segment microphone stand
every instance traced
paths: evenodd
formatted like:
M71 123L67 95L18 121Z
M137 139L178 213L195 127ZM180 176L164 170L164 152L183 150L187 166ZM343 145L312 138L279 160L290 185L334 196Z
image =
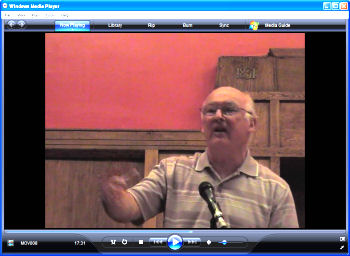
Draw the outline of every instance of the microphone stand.
M210 221L210 227L213 228L230 228L230 226L226 222L223 217L223 214L221 210L220 205L216 202L215 197L213 185L208 182L205 181L200 184L198 189L199 191L200 196L205 200L208 206L209 210L212 215L212 219Z
M218 203L215 204L217 204L219 209L215 209L213 213L212 212L212 217L210 221L210 228L216 228L214 229L221 228L230 228L230 227L226 222L223 217L223 213L221 212L220 207Z

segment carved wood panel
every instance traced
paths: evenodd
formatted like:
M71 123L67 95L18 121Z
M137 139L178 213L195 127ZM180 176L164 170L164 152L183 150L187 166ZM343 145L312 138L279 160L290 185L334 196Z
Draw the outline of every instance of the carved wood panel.
M105 179L113 175L126 175L129 187L135 185L143 176L143 162L127 161L93 161L90 159L80 160L46 160L45 167L45 228L131 228L140 227L129 223L118 223L108 217L103 208L100 198L100 180ZM129 175L125 173L132 169L136 169L139 175Z

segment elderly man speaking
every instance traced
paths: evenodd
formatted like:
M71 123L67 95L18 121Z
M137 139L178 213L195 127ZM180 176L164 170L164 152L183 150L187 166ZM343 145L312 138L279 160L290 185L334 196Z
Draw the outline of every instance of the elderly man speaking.
M249 141L252 135L256 130L256 117L253 100L249 95L231 87L221 87L211 92L203 103L201 110L201 130L206 139L207 147L204 153L197 153L190 157L171 157L163 160L155 166L148 176L134 186L126 190L125 180L121 177L114 176L102 184L102 199L107 212L115 221L140 223L164 211L164 228L210 228L212 216L205 201L201 197L198 191L199 185L204 181L209 182L214 188L217 202L229 227L234 228L298 228L298 224L295 206L292 194L288 184L280 177L264 166L258 163L250 154L248 147Z

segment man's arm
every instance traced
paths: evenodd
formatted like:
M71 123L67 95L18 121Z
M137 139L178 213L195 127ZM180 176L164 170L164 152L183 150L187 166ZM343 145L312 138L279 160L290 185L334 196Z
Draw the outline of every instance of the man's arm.
M269 228L299 228L298 220L294 201L292 193L289 187L289 185L286 189L282 189L280 188L282 192L281 191L279 195L276 203L272 210L270 220Z
M104 207L108 215L115 220L119 222L134 222L139 221L142 217L139 207L134 198L130 193L126 191L127 186L125 181L123 177L117 176L111 176L107 181L102 183L102 199Z

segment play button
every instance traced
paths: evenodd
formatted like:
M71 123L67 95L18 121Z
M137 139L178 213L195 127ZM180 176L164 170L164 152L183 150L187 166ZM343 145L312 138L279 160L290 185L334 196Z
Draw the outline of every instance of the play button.
M167 241L168 245L168 247L172 250L177 250L181 248L183 244L183 242L182 238L178 235L171 235L168 239Z

